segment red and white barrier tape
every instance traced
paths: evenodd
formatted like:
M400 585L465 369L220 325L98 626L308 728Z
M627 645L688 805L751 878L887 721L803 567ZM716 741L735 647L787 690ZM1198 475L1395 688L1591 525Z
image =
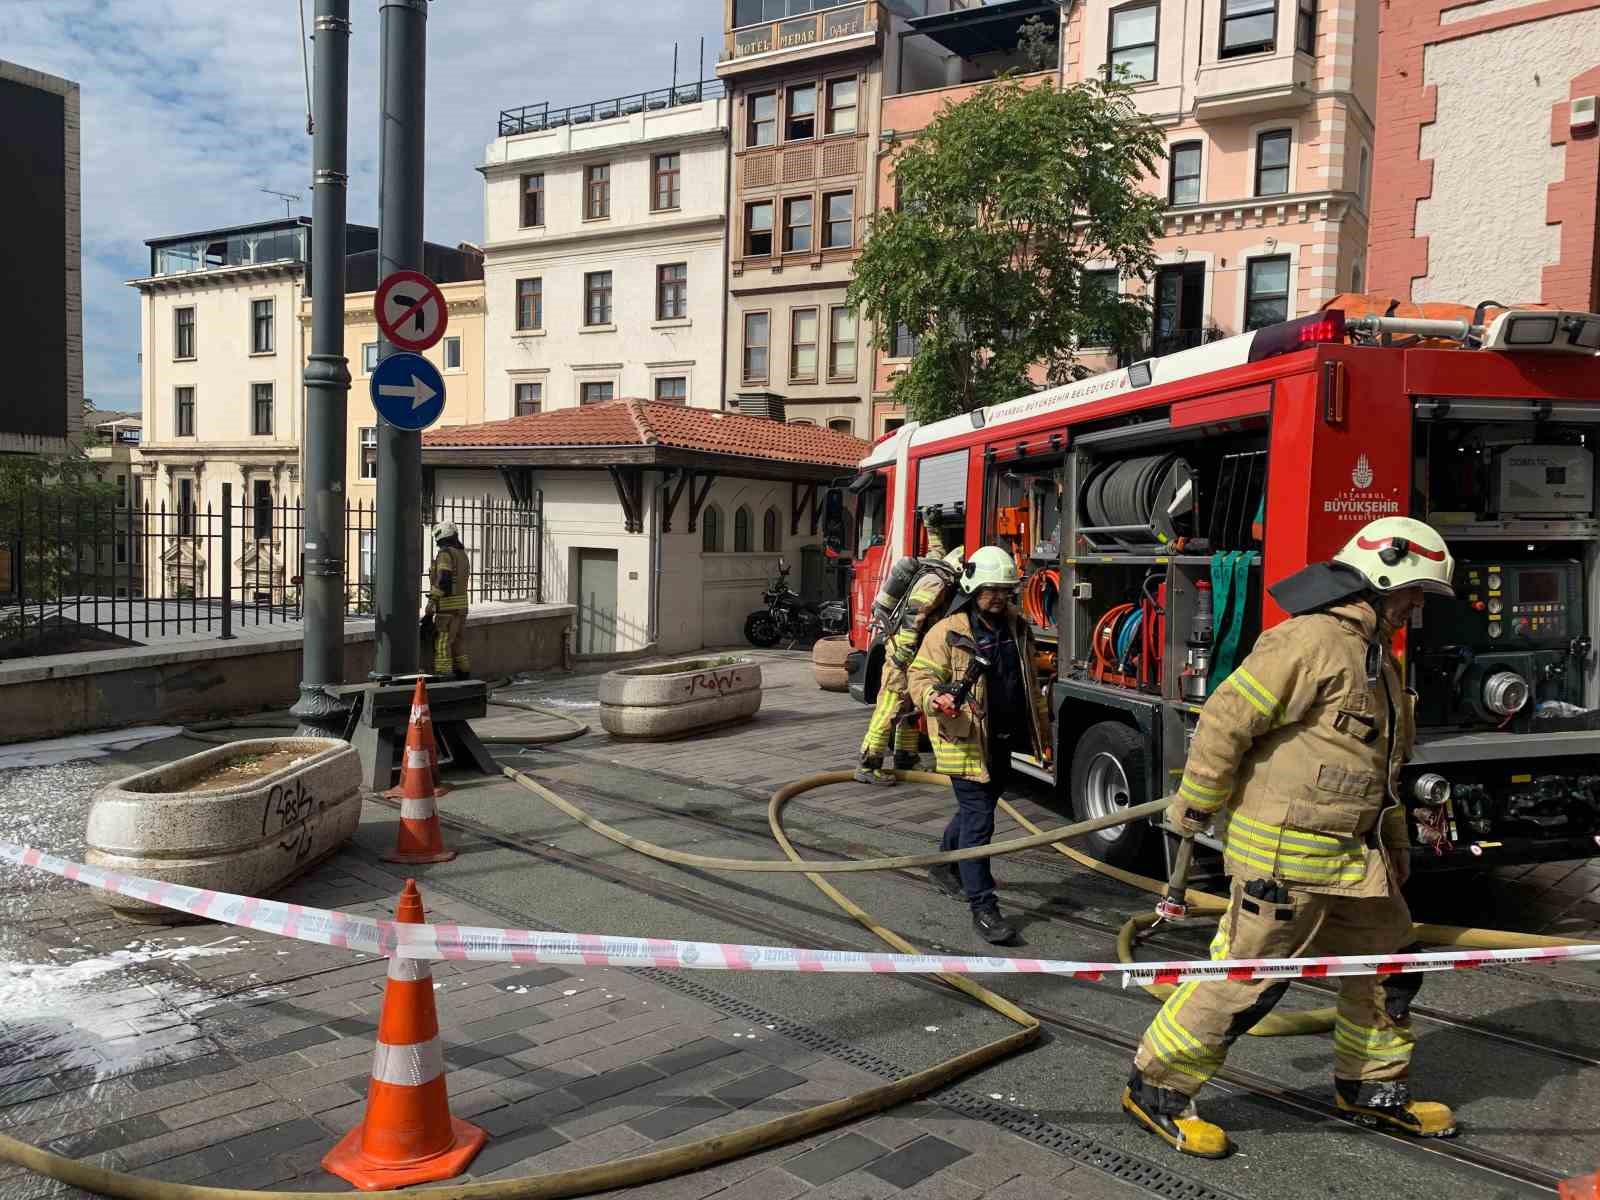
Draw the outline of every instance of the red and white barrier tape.
M1122 986L1223 980L1314 978L1460 970L1492 965L1600 960L1600 945L1360 956L1149 962L1132 964L1007 957L914 955L637 938L439 924L406 924L122 875L52 856L34 848L0 841L0 860L48 872L90 886L219 922L311 942L402 959L466 960L639 968L819 973L922 974L1047 974L1095 981L1121 976Z

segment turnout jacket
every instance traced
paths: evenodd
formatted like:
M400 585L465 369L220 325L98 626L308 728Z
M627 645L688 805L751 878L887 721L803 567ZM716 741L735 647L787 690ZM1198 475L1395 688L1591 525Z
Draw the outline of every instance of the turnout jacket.
M440 613L456 611L467 612L469 604L470 559L465 549L458 546L439 546L431 569L429 597Z
M903 693L907 691L906 671L913 661L929 627L942 616L954 592L955 571L940 564L936 567L931 565L924 568L908 589L898 622L890 629L885 631L885 655L880 688Z
M958 686L971 663L971 652L955 644L952 639L974 640L971 617L965 609L938 622L927 634L907 673L910 694L918 709L925 714L936 761L936 770L952 777L989 782L987 751L989 740L989 679L981 676L969 694L964 708L953 717L946 717L933 706L934 697L942 688ZM1040 689L1034 661L1035 647L1030 628L1014 606L1004 616L1015 642L1024 686L1030 704L1031 728L1014 733L1025 734L1031 750L1042 759L1050 746L1048 705Z
M1414 748L1415 695L1406 691L1373 609L1363 602L1351 602L1293 618L1261 635L1251 653L1204 704L1178 791L1189 807L1210 814L1228 808L1224 862L1231 875L1246 879L1274 877L1313 892L1357 896L1388 896L1390 887L1383 851L1408 848L1408 830L1398 788L1399 772Z

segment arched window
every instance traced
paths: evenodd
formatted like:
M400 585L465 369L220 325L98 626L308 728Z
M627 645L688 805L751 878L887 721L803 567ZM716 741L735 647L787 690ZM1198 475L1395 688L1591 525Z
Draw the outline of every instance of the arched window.
M752 535L752 514L748 506L742 505L737 508L734 518L734 544L733 548L736 553L749 553L753 550Z
M835 418L828 421L828 428L836 432L853 435L853 420L849 418Z
M704 509L700 517L702 536L702 552L707 553L720 553L723 549L722 515L719 507L712 503Z
M781 548L780 519L777 509L769 507L764 514L763 527L763 552L768 553L778 552Z

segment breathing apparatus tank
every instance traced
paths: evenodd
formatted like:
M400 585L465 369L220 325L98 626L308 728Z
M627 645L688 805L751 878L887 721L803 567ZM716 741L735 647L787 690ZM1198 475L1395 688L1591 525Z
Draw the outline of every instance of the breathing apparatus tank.
M915 556L905 556L898 560L890 570L873 603L873 614L875 622L886 627L893 613L913 582L929 561Z

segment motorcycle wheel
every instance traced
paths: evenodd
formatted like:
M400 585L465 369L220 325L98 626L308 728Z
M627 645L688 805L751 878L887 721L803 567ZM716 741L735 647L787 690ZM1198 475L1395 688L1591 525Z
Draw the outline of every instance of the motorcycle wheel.
M760 648L771 648L777 644L781 635L777 623L771 614L765 611L755 611L748 616L744 628L744 635L751 644Z

